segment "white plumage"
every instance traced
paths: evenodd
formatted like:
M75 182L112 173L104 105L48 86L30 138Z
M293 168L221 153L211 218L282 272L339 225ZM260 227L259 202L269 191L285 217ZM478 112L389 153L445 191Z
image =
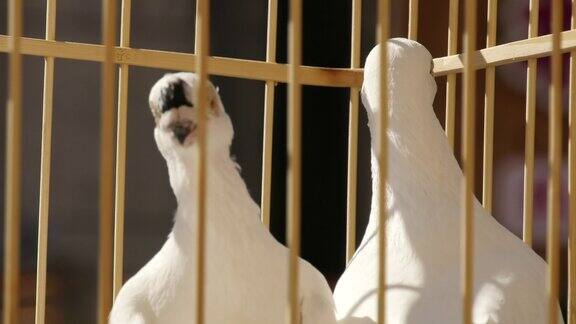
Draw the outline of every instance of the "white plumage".
M431 75L431 55L424 47L416 42L403 39L393 39L388 42L389 82L389 126L387 137L389 142L386 227L387 239L387 323L433 323L452 324L461 323L460 272L460 234L462 173L432 108L436 87L434 79ZM547 323L546 263L519 239L503 227L475 200L474 290L473 323L538 324ZM337 285L335 292L335 302L340 323L368 324L376 323L377 315L378 259L378 212L380 205L377 198L379 169L376 160L379 138L379 60L380 50L377 46L368 56L365 67L362 98L368 113L372 142L372 200L370 220L360 246Z
M233 137L232 123L225 111L215 88L209 83L209 109L207 125L208 152L207 159L206 272L206 324L285 324L287 310L288 250L277 242L259 220L260 209L250 196L236 164L230 156L229 148ZM196 75L189 73L167 74L155 84L150 93L150 106L156 122L154 134L157 145L167 163L171 185L178 203L173 229L163 247L139 272L126 282L115 302L110 318L110 324L192 323L195 315L195 223L195 149L197 110L192 103L198 81ZM335 322L332 294L323 275L306 261L300 260L300 294L302 324L330 324Z

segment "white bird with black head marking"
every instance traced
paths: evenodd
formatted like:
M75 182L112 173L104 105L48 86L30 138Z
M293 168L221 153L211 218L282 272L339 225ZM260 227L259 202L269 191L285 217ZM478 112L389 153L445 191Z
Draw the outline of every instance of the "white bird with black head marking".
M379 224L379 168L377 158L379 152L380 130L379 122L381 113L379 77L380 47L373 48L366 61L362 97L367 112L372 139L372 202L369 223L359 248L337 284L334 295L340 324L373 324L377 322L378 306L377 300L378 280L378 226L386 226L386 324L427 323L457 324L462 323L460 226L462 217L461 190L463 175L433 109L436 86L431 70L432 57L426 48L414 41L403 39L392 39L387 43L388 57L389 126L386 136L388 143L388 173L386 187L386 224ZM474 260L473 323L480 324L543 324L547 323L546 263L519 239L497 222L478 202L474 199ZM563 323L561 313L559 323Z
M288 289L288 250L275 240L259 219L260 209L252 199L240 174L238 166L230 156L230 147L234 134L232 124L213 85L208 83L208 92L206 191L206 231L205 324L285 324ZM149 99L155 122L154 136L159 150L166 161L171 185L178 204L173 228L161 250L135 275L124 285L115 301L109 324L185 324L192 323L195 317L196 235L196 183L195 179L198 112L194 98L198 84L198 77L190 72L164 75L152 88ZM303 324L335 324L334 306L330 288L321 273L303 259L299 261L301 318Z

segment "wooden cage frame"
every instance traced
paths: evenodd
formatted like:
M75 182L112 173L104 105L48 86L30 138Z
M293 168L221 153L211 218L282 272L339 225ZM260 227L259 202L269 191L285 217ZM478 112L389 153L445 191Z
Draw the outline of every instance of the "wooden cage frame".
M131 0L122 0L119 47L116 43L116 0L103 0L103 44L75 43L55 40L56 0L47 0L45 40L22 37L22 0L9 0L9 35L0 35L0 52L9 53L9 98L7 108L4 289L4 324L18 323L19 305L20 259L22 55L45 57L40 186L36 310L36 324L43 324L45 315L48 208L49 201L54 59L68 59L101 62L102 68L100 222L98 305L98 323L105 324L113 299L122 285L126 128L129 66L137 66L197 72L203 84L209 74L265 81L265 110L262 179L262 221L269 225L274 88L277 82L289 84L288 198L288 231L290 290L287 302L290 323L297 323L299 318L297 261L300 249L301 105L301 85L312 85L350 88L350 102L347 204L347 235L346 258L350 259L355 250L356 183L359 94L363 71L360 67L361 0L352 0L351 61L348 69L302 66L301 60L302 0L290 0L288 64L275 63L278 0L268 0L266 61L259 61L209 56L209 0L197 0L195 54L130 48ZM526 119L524 186L524 242L532 244L536 58L552 57L552 81L550 95L548 225L547 243L549 306L549 323L557 323L557 299L559 287L559 251L562 100L562 53L570 52L569 153L569 242L568 323L576 324L576 160L576 59L576 0L573 0L571 30L562 31L562 0L552 0L552 34L538 36L538 0L530 0L529 38L496 46L497 0L488 0L486 48L476 50L476 0L464 0L465 40L463 54L457 54L459 0L449 0L449 20L447 56L434 59L432 73L436 76L447 75L446 100L446 135L454 147L456 96L456 75L463 72L463 134L462 149L465 179L463 188L462 241L462 302L464 323L471 323L473 263L473 234L472 209L474 180L475 70L485 69L486 79L483 163L483 204L490 211L492 204L492 156L495 66L527 60ZM385 247L384 226L380 226L379 323L385 323ZM378 0L377 43L382 44L389 38L389 0ZM205 163L200 153L198 223L204 229ZM409 38L416 39L418 28L418 0L409 0ZM384 189L386 174L386 140L381 140L380 173L380 200L385 200ZM204 233L201 229L198 236L198 283L204 282ZM203 302L203 284L198 284L196 324L204 323ZM205 150L204 108L200 104L199 145L201 153ZM386 86L386 46L381 57L381 88ZM386 91L381 91L381 107L387 107ZM115 107L117 106L117 133L114 137ZM386 126L388 114L382 114L381 125ZM200 86L199 98L206 96L205 87ZM118 86L114 83L117 65L119 69ZM382 208L379 223L384 224L385 212ZM119 86L117 105L114 91Z

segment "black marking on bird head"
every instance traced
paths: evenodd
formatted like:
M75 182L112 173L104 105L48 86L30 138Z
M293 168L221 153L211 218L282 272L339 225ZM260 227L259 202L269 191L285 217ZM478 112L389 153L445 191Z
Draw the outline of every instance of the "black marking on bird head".
M176 81L169 84L169 86L162 90L161 97L162 104L161 107L161 114L172 109L176 109L182 106L193 107L193 104L187 99L186 94L184 88L184 81L181 79L177 79Z

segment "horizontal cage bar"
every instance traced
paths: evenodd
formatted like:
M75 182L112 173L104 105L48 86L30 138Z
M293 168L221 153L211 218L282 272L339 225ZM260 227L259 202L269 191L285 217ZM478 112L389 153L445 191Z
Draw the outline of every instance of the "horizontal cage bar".
M481 69L491 66L496 66L525 61L529 59L550 56L552 52L552 35L545 35L482 49L475 52L475 69ZM212 56L208 58L208 74L256 80L288 83L288 64ZM115 47L114 63L155 68L188 71L195 71L196 55L185 53L121 47ZM103 45L56 41L23 37L21 41L23 55L30 55L100 62L104 62L104 49ZM305 85L340 87L360 87L362 83L362 77L363 69L314 67L308 66L301 66L297 68L298 83ZM434 58L432 72L434 76L441 76L453 73L463 73L463 54ZM562 31L560 48L561 52L567 52L576 49L576 30ZM9 52L9 36L0 35L0 52Z
M288 83L288 65L284 64L231 58L215 57L208 57L208 74L266 81L274 81L284 83ZM195 71L197 56L193 54L141 49L136 49L121 47L115 47L114 63L146 67L184 71ZM46 56L51 56L59 58L104 62L104 49L103 45L81 43L54 41L47 41L42 39L22 38L22 53L27 55ZM340 87L361 86L362 80L362 69L336 68L327 68L303 66L298 66L297 71L298 83L305 85L311 85ZM0 52L8 52L9 37L5 35L0 35Z

